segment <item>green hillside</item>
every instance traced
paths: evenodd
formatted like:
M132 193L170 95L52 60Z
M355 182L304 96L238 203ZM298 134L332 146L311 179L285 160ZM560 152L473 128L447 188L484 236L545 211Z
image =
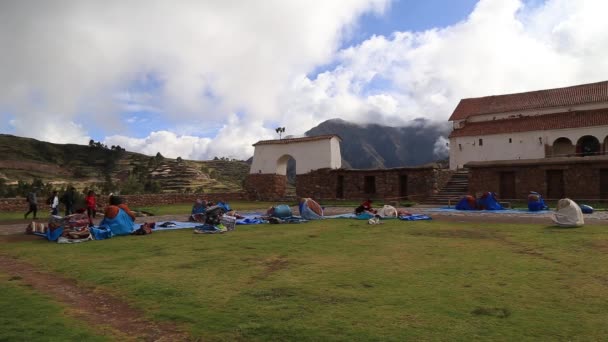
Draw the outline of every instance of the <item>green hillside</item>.
M210 161L196 161L166 158L159 155L153 157L126 151L119 147L107 147L99 143L93 143L88 146L71 144L55 144L32 139L0 134L0 181L8 185L31 181L38 179L45 183L50 183L57 187L70 184L82 189L91 187L128 193L179 192L229 192L241 190L243 181L249 171L249 165L243 161L214 160Z

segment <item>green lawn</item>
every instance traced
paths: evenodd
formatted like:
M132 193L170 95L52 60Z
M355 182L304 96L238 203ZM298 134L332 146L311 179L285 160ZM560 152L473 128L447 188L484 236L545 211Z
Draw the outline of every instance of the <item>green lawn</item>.
M591 226L575 229L559 229L537 225L386 221L382 226L368 226L365 221L340 219L289 225L238 226L236 231L221 235L196 235L190 230L158 232L148 236L129 236L74 245L60 245L40 240L2 244L3 252L75 279L81 283L122 297L148 313L151 319L176 322L188 328L193 337L213 341L253 340L257 341L280 340L316 341L493 340L507 341L526 340L603 340L608 332L608 226Z
M0 273L0 320L0 341L105 341L109 339L94 334L77 318L64 315L65 308L46 296L40 294L23 285L18 277L13 277Z

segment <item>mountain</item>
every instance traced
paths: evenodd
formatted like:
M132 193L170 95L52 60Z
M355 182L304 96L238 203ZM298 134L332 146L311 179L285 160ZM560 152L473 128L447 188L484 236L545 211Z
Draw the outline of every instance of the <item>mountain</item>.
M160 192L224 192L237 191L242 188L242 183L249 171L249 165L243 161L216 160L208 161L196 161L166 158L159 154L154 157L126 151L118 146L107 147L102 144L91 141L90 145L57 144L4 134L0 134L0 183L5 184L15 184L19 181L29 182L35 179L60 187L70 184L79 189L92 186L109 191L119 190L123 193Z
M339 119L332 119L324 122L306 132L305 135L310 136L329 134L337 134L342 138L341 147L341 152L343 160L343 167L357 169L380 168L388 168L421 165L447 158L447 156L438 156L434 154L435 144L439 137L446 137L450 131L448 125L433 125L422 119L414 120L410 126L402 127L393 127L374 124L359 125Z

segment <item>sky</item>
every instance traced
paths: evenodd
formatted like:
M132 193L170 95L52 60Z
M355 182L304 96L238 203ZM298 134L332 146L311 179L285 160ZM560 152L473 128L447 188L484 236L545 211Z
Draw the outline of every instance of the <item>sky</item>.
M375 123L393 126L407 126L416 118L425 118L429 125L445 124L460 99L557 87L608 80L608 22L603 18L608 9L608 0L312 0L294 1L184 0L179 1L143 0L48 0L7 0L0 2L0 132L58 143L88 144L89 139L151 155L159 152L167 157L202 160L217 157L248 159L253 153L252 144L260 140L278 138L275 127L286 127L285 135L298 136L327 119L339 118L361 124Z

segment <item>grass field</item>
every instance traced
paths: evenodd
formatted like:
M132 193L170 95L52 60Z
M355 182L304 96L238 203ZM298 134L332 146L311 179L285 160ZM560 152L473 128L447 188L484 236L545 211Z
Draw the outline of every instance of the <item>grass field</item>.
M35 292L21 284L19 277L10 277L5 274L0 273L0 308L0 321L2 328L0 332L0 341L104 341L108 339L96 335L87 329L85 325L77 319L66 316L63 311L67 309L56 303L50 298Z
M193 338L215 341L254 340L340 341L367 340L397 341L412 340L603 340L608 333L608 231L605 226L589 226L577 229L559 229L537 225L386 221L382 226L368 226L365 221L343 219L284 225L238 226L236 231L221 235L194 235L191 230L158 232L148 236L131 236L66 246L40 240L3 244L2 252L74 279L84 286L121 297L147 313L150 319L173 322L186 327ZM12 296L4 299L3 308L16 306ZM0 331L0 340L8 338Z

